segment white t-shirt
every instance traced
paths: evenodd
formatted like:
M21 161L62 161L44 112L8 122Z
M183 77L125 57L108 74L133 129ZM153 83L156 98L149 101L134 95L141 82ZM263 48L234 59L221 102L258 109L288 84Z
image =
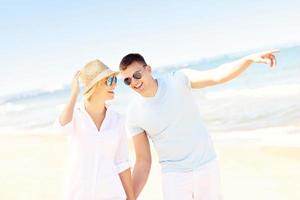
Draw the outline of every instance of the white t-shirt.
M155 97L146 97L140 96L136 97L129 107L127 115L127 121L126 126L129 133L133 136L145 131L153 143L158 154L160 163L162 167L162 172L183 172L195 170L204 164L216 158L216 156L211 139L206 129L202 124L198 107L193 96L189 80L183 71L178 71L165 77L157 79L158 83L158 89Z
M105 118L101 126L100 130L98 130L89 114L85 111L84 104L74 109L73 117L72 121L64 126L60 126L59 121L57 125L61 127L61 131L69 136L70 158L65 199L68 200L99 199L125 199L126 197L121 181L118 174L123 171L129 168L128 147L124 121L119 114L115 112L109 107L107 109Z

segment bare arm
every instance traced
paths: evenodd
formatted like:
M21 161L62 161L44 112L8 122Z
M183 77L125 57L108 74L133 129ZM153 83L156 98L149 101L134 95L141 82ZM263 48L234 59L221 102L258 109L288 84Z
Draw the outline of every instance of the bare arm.
M125 170L120 173L119 174L121 181L127 197L127 200L133 200L137 199L135 197L134 191L132 185L133 184L132 181L131 172L130 168L129 168Z
M194 70L185 72L191 82L192 89L193 88L202 88L219 84L229 81L237 77L244 71L253 63L260 63L269 64L272 68L272 66L276 65L276 60L274 54L280 51L276 50L271 50L273 51L269 51L253 54L232 62L224 64L214 69L205 71L198 71Z
M136 158L136 162L134 166L133 175L133 187L136 198L137 198L146 183L151 167L151 155L149 141L145 132L142 133L137 135L133 137L134 146L135 148Z
M71 122L73 115L74 107L76 103L76 101L80 91L79 90L79 84L78 79L80 74L79 70L75 75L72 81L71 95L68 102L67 103L64 109L59 118L59 123L63 126Z

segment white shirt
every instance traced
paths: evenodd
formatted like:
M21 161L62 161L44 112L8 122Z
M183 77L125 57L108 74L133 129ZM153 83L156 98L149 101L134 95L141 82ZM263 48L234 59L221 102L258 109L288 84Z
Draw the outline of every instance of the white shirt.
M159 156L159 161L162 167L162 172L184 172L196 170L203 165L215 159L216 157L215 151L209 134L202 122L199 110L195 99L192 94L192 90L190 82L184 72L181 70L158 79L158 89L154 97L147 97L139 96L133 101L128 110L127 117L127 131L133 136L145 131L152 141Z
M60 126L62 132L69 136L70 148L70 154L69 173L67 183L67 190L65 196L65 200L85 200L120 199L125 199L126 197L121 181L118 174L123 171L129 168L128 149L127 139L123 119L109 107L107 108L106 115L102 123L100 130L98 130L89 114L85 111L84 104L74 109L73 117L72 121L64 126Z

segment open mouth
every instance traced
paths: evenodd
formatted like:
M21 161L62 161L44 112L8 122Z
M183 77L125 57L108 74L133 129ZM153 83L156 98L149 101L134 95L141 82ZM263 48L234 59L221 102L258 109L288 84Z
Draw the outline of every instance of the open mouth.
M142 81L141 83L140 83L133 87L137 90L141 89L141 88L143 85Z

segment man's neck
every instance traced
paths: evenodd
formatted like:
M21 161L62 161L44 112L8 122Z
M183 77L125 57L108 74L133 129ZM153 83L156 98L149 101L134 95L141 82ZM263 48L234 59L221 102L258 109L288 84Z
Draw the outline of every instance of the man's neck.
M147 93L142 96L147 97L154 97L156 95L159 85L158 87L158 83L157 79L154 79L154 77L150 83L149 89Z

